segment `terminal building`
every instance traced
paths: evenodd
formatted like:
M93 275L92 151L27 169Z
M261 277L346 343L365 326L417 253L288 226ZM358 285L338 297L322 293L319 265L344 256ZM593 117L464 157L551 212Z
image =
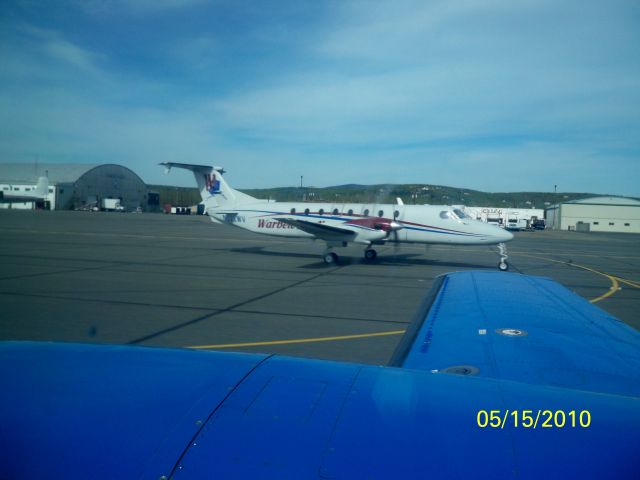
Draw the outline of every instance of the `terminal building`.
M136 210L139 206L144 211L159 209L159 196L151 192L139 176L131 170L123 166L115 164L55 164L51 163L34 165L25 163L0 163L0 190L6 193L30 190L36 185L40 177L47 177L49 182L48 195L41 201L3 203L0 199L0 208L44 208L59 210L89 209L100 206L103 199L119 199L119 203L128 211Z
M608 196L610 197L595 197L562 203L548 207L545 211L546 222L547 228L563 230L614 232L640 233L640 201L629 198Z

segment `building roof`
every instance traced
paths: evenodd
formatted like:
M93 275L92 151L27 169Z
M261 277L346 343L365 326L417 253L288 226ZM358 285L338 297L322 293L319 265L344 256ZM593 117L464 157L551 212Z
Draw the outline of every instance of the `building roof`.
M37 183L38 178L44 176L48 176L50 183L54 184L61 183L72 183L76 181L85 173L94 168L99 166L99 164L63 163L0 163L0 183Z
M562 203L579 204L591 204L625 206L640 206L640 201L632 198L611 196L599 196L597 197L593 197L570 201L568 202L564 202Z

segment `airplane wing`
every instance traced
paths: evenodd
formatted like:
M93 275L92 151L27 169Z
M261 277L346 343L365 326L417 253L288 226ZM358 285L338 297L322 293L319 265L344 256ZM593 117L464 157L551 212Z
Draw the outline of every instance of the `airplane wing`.
M281 218L276 218L274 219L295 227L320 239L332 241L333 240L351 240L358 233L348 228L339 227L327 225L322 223L284 217Z
M0 478L179 478L352 479L427 478L636 478L640 467L637 446L640 442L639 334L550 280L502 273L462 272L441 277L393 359L399 368L263 355L119 346L16 342L0 342L0 421L3 446L0 450Z
M393 356L390 365L407 368L521 382L543 386L551 386L616 394L640 396L640 333L550 279L503 272L460 272L440 277L425 300L405 336Z

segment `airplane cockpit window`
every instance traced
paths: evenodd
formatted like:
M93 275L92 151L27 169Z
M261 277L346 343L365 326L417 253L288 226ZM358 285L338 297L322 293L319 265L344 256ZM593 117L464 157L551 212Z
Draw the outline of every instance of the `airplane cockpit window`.
M469 216L465 214L462 210L458 209L454 209L453 211L456 216L460 219L470 218Z
M453 217L452 211L441 211L439 215L441 217L439 218L448 219Z

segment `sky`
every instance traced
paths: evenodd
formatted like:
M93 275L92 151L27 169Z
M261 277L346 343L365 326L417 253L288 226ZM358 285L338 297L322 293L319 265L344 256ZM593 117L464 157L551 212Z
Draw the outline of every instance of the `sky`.
M522 191L588 192L640 197L640 1L459 0L330 1L79 0L33 1L4 0L0 5L0 162L118 163L132 169L147 183L192 186L191 174L174 170L167 177L157 163L167 161L225 166L228 182L239 189L300 185L321 187L341 184L417 183L446 185L492 192Z

